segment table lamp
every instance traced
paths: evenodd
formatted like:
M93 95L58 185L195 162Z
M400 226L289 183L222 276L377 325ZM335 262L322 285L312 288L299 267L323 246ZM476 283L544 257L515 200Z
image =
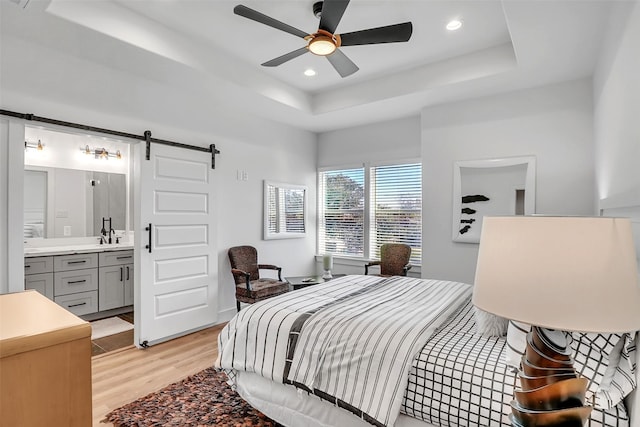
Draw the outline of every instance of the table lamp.
M588 381L577 376L564 331L607 333L631 332L640 329L640 290L634 245L630 220L625 218L584 217L512 216L508 217L485 217L483 221L474 285L473 302L478 308L505 318L530 324L532 328L527 337L527 345L518 374L521 389L516 389L510 418L513 426L583 426L590 415L591 407L584 402Z
M323 268L324 272L323 273L322 278L328 280L333 278L331 271L333 268L333 257L331 253L328 253L323 255Z

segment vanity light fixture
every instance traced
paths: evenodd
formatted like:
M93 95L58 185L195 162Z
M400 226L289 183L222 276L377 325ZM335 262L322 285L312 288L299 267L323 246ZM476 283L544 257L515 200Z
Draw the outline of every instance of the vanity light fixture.
M38 151L43 151L44 147L44 145L41 141L40 138L37 143L33 142L29 142L25 140L25 150L29 149L30 148L36 149Z
M107 160L111 157L120 160L122 159L122 154L120 150L117 150L115 154L109 152L105 147L91 149L88 144L85 147L80 149L84 154L89 155L94 155L94 159L103 159Z

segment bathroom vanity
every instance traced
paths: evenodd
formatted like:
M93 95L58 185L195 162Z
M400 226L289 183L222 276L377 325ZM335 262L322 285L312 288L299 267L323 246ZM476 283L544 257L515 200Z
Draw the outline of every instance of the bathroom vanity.
M133 305L133 244L91 244L89 245L47 246L25 248L24 268L25 280L25 289L33 289L75 314L79 316L125 307Z

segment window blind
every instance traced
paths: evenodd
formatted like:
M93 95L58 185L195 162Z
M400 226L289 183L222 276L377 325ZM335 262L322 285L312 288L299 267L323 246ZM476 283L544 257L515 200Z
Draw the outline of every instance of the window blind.
M269 233L278 233L278 217L277 192L277 188L273 186L268 186L267 195L268 198L267 202L268 206L267 213L267 225Z
M376 259L380 258L380 245L387 243L403 243L409 245L412 249L411 262L417 265L421 264L422 198L422 184L421 163L371 167L369 171L370 175L370 232L370 256Z
M365 209L364 168L319 172L319 194L321 198L319 217L319 252L359 257L364 257L364 227Z
M282 215L284 222L281 226L289 233L305 233L304 210L304 200L305 194L304 190L294 189L279 189L282 194L283 192L281 201L284 207L284 215Z

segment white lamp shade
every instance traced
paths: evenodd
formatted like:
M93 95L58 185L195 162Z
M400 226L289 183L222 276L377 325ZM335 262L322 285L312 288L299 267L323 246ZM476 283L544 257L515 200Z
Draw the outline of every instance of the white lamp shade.
M552 329L603 333L612 332L628 332L640 329L640 287L638 283L637 263L630 220L626 218L515 216L511 217L485 217L483 221L474 287L473 303L482 310L510 319Z

